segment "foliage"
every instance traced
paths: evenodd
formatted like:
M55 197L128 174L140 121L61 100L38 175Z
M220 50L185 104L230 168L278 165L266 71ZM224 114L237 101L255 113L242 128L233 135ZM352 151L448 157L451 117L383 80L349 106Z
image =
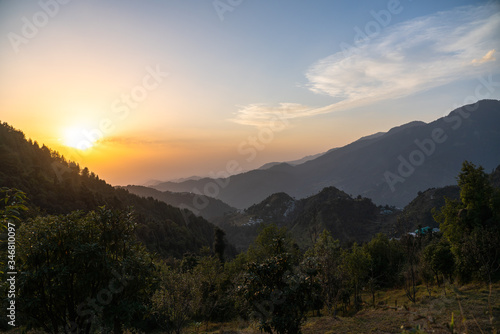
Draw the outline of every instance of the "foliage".
M497 228L476 227L473 231L463 236L462 242L458 248L457 253L463 254L467 254L462 264L467 263L468 267L462 268L462 273L467 271L473 269L473 277L474 277L488 283L498 279L500 266L500 230Z
M369 242L364 246L371 259L370 268L370 278L376 279L376 284L382 288L386 288L394 286L399 283L398 273L399 273L405 260L404 254L399 242L395 240L390 240L386 235L379 233Z
M115 333L121 332L121 324L132 324L134 319L144 313L154 268L150 258L142 245L136 239L134 234L135 222L130 212L116 212L103 207L86 214L77 211L67 215L39 217L29 221L21 226L18 231L18 255L20 275L18 277L20 305L24 314L28 317L28 325L37 328L42 328L49 332L58 332L62 330L76 330L87 333L101 326L114 328Z
M301 333L300 328L309 304L309 297L313 290L313 284L308 276L298 270L294 265L294 255L288 252L286 240L281 234L280 230L273 229L262 231L260 241L265 240L275 231L275 236L267 248L273 252L266 258L259 257L257 261L251 262L248 266L242 291L245 299L249 303L255 317L259 318L260 329L268 333Z
M316 266L318 280L321 290L321 295L329 313L336 313L337 305L340 303L345 284L347 278L346 274L342 269L342 251L339 241L334 239L328 231L324 230L320 235L313 248L312 248L306 253L305 257L314 259Z
M386 235L379 233L368 243L364 245L364 249L370 255L369 270L367 284L372 296L372 305L375 306L375 293L380 288L387 288L395 286L399 283L399 273L405 261L404 255L399 243L394 240L390 240Z
M17 189L10 189L6 187L2 187L0 190L1 199L0 197L0 232L4 230L7 226L7 222L15 222L20 221L20 218L22 211L27 211L27 207L25 205L27 197L25 193Z
M500 240L500 191L492 187L488 176L481 167L477 167L472 163L465 161L458 179L458 184L460 188L460 201L447 200L445 205L440 212L435 212L435 218L440 224L441 229L451 245L451 249L455 257L458 276L463 281L468 281L474 278L480 278L490 282L500 267L500 252L497 245Z
M277 247L276 243L279 239L279 246L281 251L290 253L291 260L294 264L298 264L300 256L300 251L294 240L285 227L278 228L275 224L271 224L267 226L264 226L257 237L247 251L247 262L260 262L277 254L276 246Z
M17 189L10 189L3 186L0 190L1 199L0 197L0 233L2 233L6 230L10 232L15 232L16 223L22 219L20 219L22 212L27 210L27 207L25 205L26 199L26 195L21 191ZM3 256L0 260L0 274L3 274L2 268L3 269L5 265L4 259L7 258ZM15 242L15 233L13 239Z
M451 250L451 246L447 239L443 238L434 242L433 242L426 246L422 253L422 263L427 266L432 272L436 279L436 281L439 285L440 280L439 275L451 281L453 280L453 276L455 267L455 259Z
M356 309L361 308L361 291L368 279L371 262L372 260L370 254L362 247L361 247L355 242L350 250L344 250L343 256L344 260L343 265L349 279L351 288L353 289L354 304Z
M225 233L222 229L221 229L217 227L214 231L214 242L213 249L214 247L214 252L218 257L221 263L225 262L224 261L224 251L226 247L225 240L224 241Z
M197 318L206 321L225 321L235 316L235 312L234 287L223 267L220 261L217 257L207 256L202 258L197 266L193 270L193 274L197 279L197 285L196 290L199 295L201 302L200 306L197 311Z
M406 235L401 241L403 249L405 253L405 264L402 271L402 275L404 280L404 286L406 293L407 298L413 303L417 302L416 301L416 287L418 283L419 277L419 268L420 254L422 245L422 241L423 237L420 235L416 237L410 235Z
M196 311L199 307L201 301L199 296L195 291L197 284L197 279L194 274L190 272L184 273L175 270L164 268L161 273L162 276L160 288L155 293L152 298L152 312L156 317L158 324L169 333L174 332L180 334L184 328L194 316Z

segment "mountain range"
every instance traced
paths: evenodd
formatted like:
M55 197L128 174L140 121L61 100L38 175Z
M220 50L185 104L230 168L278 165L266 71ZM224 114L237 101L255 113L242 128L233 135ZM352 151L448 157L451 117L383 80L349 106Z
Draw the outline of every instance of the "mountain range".
M153 186L156 190L176 192L197 192L202 194L202 190L217 186L216 198L238 209L246 208L261 201L274 193L284 192L296 198L303 198L316 194L324 188L332 186L355 196L359 195L372 199L375 204L386 204L403 207L416 197L418 192L433 187L441 187L455 184L455 179L459 172L463 161L468 160L484 167L486 171L492 171L500 162L500 100L481 100L474 104L463 106L452 111L446 116L429 123L415 121L393 128L387 132L367 136L345 146L331 150L311 160L295 165L283 163L231 176L225 179L205 178L180 182L164 182Z

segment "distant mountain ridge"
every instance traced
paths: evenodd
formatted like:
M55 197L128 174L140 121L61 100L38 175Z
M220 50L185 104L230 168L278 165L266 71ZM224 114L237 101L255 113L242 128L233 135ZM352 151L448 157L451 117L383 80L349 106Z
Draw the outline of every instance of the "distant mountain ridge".
M374 139L384 135L385 134L387 133L385 132L377 132L377 133L370 135L362 137L356 141L360 142L359 141Z
M415 197L419 191L434 187L441 187L454 184L463 161L468 160L483 166L488 172L496 167L500 162L500 100L481 100L474 104L464 106L453 111L446 116L429 123L416 121L393 128L386 133L369 136L299 165L278 164L264 170L254 170L218 180L206 178L178 183L167 182L153 186L160 191L189 192L195 189L202 190L209 183L225 184L224 188L220 186L216 197L234 207L241 209L259 202L274 193L283 192L298 198L303 198L316 193L325 187L334 186L350 194L371 198L376 204L388 204L403 207Z
M193 212L194 213L208 220L234 212L238 210L230 206L220 200L205 196L186 192L182 193L177 193L166 191L162 192L153 188L140 186L127 185L129 186L117 187L124 189L133 194L143 197L150 197L176 207L196 209L192 207L192 203L196 200L204 204L200 209Z
M335 150L335 148L325 152L312 155L309 155L300 159L295 160L291 161L281 162L273 162L267 163L257 169L263 170L268 169L275 166L280 164L285 163L289 165L294 166L304 163L308 161L313 160L331 151Z

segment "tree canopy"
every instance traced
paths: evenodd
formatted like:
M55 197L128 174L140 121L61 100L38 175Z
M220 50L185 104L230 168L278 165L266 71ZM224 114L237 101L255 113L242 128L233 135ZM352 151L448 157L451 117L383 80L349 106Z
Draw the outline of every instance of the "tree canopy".
M72 331L76 329L80 332L87 333L100 327L114 328L115 333L120 332L122 323L130 325L137 314L143 312L154 267L151 258L134 236L135 222L130 212L117 212L103 207L87 214L77 211L67 215L38 217L23 224L18 231L19 300L30 326L43 328L49 332Z

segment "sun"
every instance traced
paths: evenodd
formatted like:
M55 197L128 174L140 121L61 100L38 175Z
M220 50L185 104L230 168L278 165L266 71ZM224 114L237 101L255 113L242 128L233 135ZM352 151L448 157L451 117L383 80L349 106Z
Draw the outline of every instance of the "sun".
M80 150L86 150L90 149L94 146L97 139L92 134L92 132L80 127L72 127L64 129L64 133L63 144L66 146L74 148Z

